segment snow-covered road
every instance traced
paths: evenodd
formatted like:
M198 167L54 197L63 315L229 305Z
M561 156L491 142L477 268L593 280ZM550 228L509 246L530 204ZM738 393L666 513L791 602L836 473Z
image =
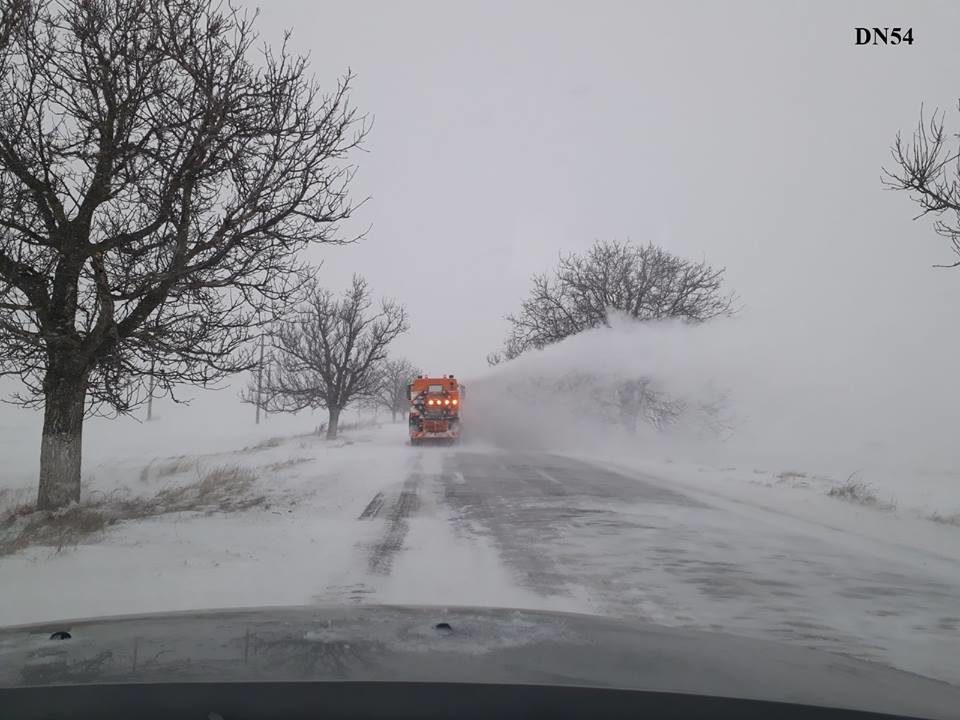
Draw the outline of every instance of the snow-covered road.
M665 480L554 455L429 450L417 450L402 485L380 489L362 516L383 526L376 542L356 548L368 572L386 579L368 581L364 596L408 603L497 602L507 576L517 588L501 602L584 611L780 640L850 654L960 683L960 562L904 547L898 554L880 546L870 553L859 543L838 542L835 536L824 537L823 527L729 501L719 506L712 499L672 488Z
M778 640L850 654L960 684L960 562L955 555L891 536L881 542L822 523L823 518L800 516L640 470L545 453L522 453L483 448L413 448L379 430L372 439L325 451L320 440L270 447L258 461L260 479L276 492L271 505L236 515L177 515L124 524L92 542L59 552L36 548L0 559L0 624L66 617L202 607L313 603L381 603L493 605L589 612ZM825 506L853 515L863 509L820 497ZM277 459L304 456L269 475ZM937 529L960 540L960 528Z

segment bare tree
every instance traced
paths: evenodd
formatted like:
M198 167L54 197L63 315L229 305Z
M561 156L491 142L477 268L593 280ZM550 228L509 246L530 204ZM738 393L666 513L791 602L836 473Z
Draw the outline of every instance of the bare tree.
M272 318L302 283L304 271L297 253L311 242L338 242L335 223L351 215L347 189L353 170L344 158L363 139L367 127L348 102L349 74L330 95L322 93L304 58L263 47L254 59L254 17L216 0L37 0L4 5L0 56L0 374L19 376L24 388L12 401L45 408L37 506L51 509L79 499L82 424L85 413L127 413L151 396L173 396L178 383L203 385L254 366L257 318Z
M920 119L910 141L905 141L899 132L891 151L895 166L891 171L884 168L884 184L893 189L908 192L921 209L915 220L930 214L935 215L934 230L949 241L955 255L960 256L960 134L948 135L944 126L945 114L934 112L928 121L921 108ZM952 263L937 267L960 267L960 258Z
M396 422L398 414L404 414L409 407L410 402L408 386L414 377L421 373L420 369L404 358L386 360L379 369L379 379L375 398L376 404L391 412L392 422Z
M352 401L369 398L377 394L380 366L386 360L388 344L408 329L406 308L390 300L382 300L375 309L366 281L355 275L350 289L339 300L328 290L313 283L308 287L307 298L290 320L280 323L274 335L275 363L267 393L267 405L271 411L296 412L305 409L326 408L328 412L327 439L336 438L341 411Z
M572 254L561 257L558 266L552 273L533 276L531 291L518 313L507 317L512 327L501 351L488 355L488 363L494 364L511 359L531 348L541 348L587 329L608 324L611 310L641 320L680 318L696 322L731 313L735 296L722 290L724 269L716 269L703 262L687 261L651 244L639 247L626 242L597 242L585 255Z

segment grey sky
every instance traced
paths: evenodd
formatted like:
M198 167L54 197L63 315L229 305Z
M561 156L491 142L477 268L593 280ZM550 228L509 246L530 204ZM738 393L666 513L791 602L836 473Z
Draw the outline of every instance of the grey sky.
M895 132L914 124L921 102L954 110L960 88L955 79L957 49L950 32L960 24L960 4L944 3L585 3L325 3L285 0L263 5L262 32L270 42L292 26L294 49L310 52L315 72L330 83L348 65L357 73L355 102L376 119L356 184L357 195L371 195L355 226L374 224L368 239L356 247L320 250L329 282L341 285L352 269L363 270L376 288L406 301L414 326L399 348L434 371L476 372L506 330L501 316L516 306L531 273L549 267L559 251L580 250L598 238L653 240L676 252L727 266L730 287L740 293L745 312L810 333L812 343L851 331L876 341L908 322L947 331L956 324L960 274L929 269L950 257L927 223L911 223L912 205L880 187L880 167ZM912 25L914 46L853 47L854 25ZM912 328L927 343L953 340Z

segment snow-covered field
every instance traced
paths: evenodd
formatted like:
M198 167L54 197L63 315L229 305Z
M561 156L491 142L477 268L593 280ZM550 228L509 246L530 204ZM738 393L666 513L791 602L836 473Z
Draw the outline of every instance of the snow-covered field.
M125 613L280 604L394 603L503 606L590 612L769 638L846 653L960 684L960 487L947 445L890 442L909 425L898 406L891 426L875 409L857 433L842 435L860 416L850 408L816 414L816 392L773 384L766 395L701 347L698 361L686 333L667 326L649 335L622 328L596 331L501 367L467 385L468 442L456 448L409 447L404 423L353 428L329 443L313 431L322 416L274 417L254 429L247 409L224 412L232 397L188 408L161 407L160 419L149 423L95 421L87 428L83 502L119 520L0 556L0 625ZM5 429L0 501L4 510L33 500L35 426L25 422ZM644 422L625 424L618 390L638 378L653 378L665 398L680 399L670 422L656 430ZM238 494L241 508L223 502L223 489ZM770 414L769 394L777 395L781 414ZM688 360L673 363L660 350Z

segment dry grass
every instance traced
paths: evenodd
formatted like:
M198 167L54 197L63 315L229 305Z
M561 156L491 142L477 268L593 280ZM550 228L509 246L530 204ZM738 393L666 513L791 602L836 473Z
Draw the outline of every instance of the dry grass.
M0 556L10 554L30 546L46 546L61 550L65 547L71 547L119 522L179 512L203 512L207 514L237 512L265 504L267 497L252 492L256 477L249 469L239 466L221 466L209 470L193 483L161 490L152 497L123 497L117 494L99 499L94 497L55 512L35 511L31 506L19 506L0 515Z
M280 437L271 437L260 442L254 445L243 448L243 452L255 452L280 446L284 443L284 439Z
M36 498L36 488L19 487L21 488L4 488L0 489L0 518L5 516L7 512L28 504Z
M884 510L896 510L896 504L892 501L881 501L876 494L875 489L863 480L858 479L856 472L850 474L844 482L836 484L827 491L828 496L847 501Z
M353 444L353 440L349 440L342 435L345 433L355 431L381 427L384 422L370 418L356 421L341 421L338 425L338 435L334 442L345 442L348 444ZM327 425L325 422L320 425L316 426L313 432L299 434L291 437L294 439L319 439L325 442L326 438ZM303 442L300 447L304 447Z
M101 531L109 525L118 521L101 507L82 503L72 505L62 510L48 513L35 511L31 506L21 506L5 513L0 523L0 556L8 555L33 545L52 547L59 551L68 546L74 546L83 539Z
M264 498L249 495L257 476L250 470L240 466L226 465L208 470L203 477L193 484L162 490L154 497L154 504L162 511L151 514L197 510L212 512L233 512L246 509L263 502Z
M381 421L370 418L351 422L342 422L338 424L338 432L367 429L378 427L382 424Z
M862 504L868 504L876 502L877 498L871 487L866 482L854 480L848 478L845 482L837 484L830 488L827 492L829 496L841 499L858 502Z
M141 482L146 482L151 479L160 479L188 471L198 467L197 461L187 456L181 456L179 457L159 462L153 461L142 469L140 475Z
M787 470L776 474L775 476L777 483L799 488L809 487L810 484L806 473L792 470Z
M281 461L276 462L263 466L264 471L277 472L301 464L308 463L315 459L311 457L296 457Z

